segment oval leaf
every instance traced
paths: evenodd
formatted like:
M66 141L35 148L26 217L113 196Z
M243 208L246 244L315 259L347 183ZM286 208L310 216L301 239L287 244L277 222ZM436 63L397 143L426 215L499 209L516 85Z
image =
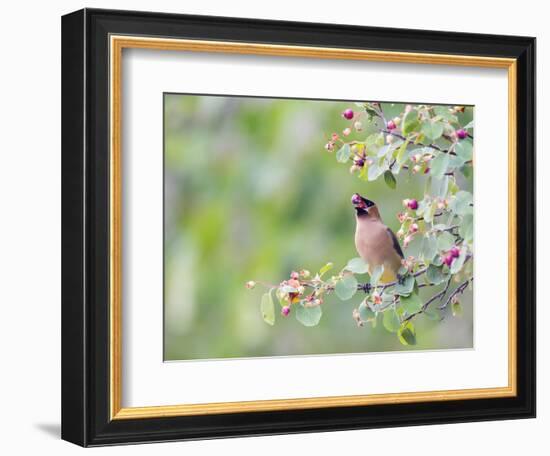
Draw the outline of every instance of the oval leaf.
M390 332L394 333L398 331L400 327L400 320L397 314L394 309L389 309L384 312L383 317L383 325L386 330Z
M348 261L348 262L345 268L348 271L359 274L367 273L369 268L368 264L361 258L360 257L356 257Z
M408 321L401 326L398 331L398 337L400 342L404 345L416 345L416 337L414 325L409 321Z
M262 296L261 301L261 312L263 320L268 324L273 326L275 321L275 313L273 300L271 294L271 290Z
M396 179L392 172L393 171L387 170L384 174L384 178L386 185L392 189L395 189L397 184Z
M421 310L422 306L422 302L419 296L415 293L412 293L408 296L401 296L400 300L402 308L409 314L413 314Z
M415 278L411 275L409 275L403 278L402 278L400 282L398 282L395 288L396 295L397 294L401 296L407 296L411 294L414 288L415 280Z
M351 149L349 144L345 144L337 151L336 156L337 161L341 163L347 163L351 155Z
M305 307L301 304L296 307L296 319L303 325L309 327L316 326L320 320L322 315L322 311L321 306Z
M348 300L355 295L357 291L357 287L358 283L356 279L353 275L345 275L335 286L335 292L338 297L342 300Z

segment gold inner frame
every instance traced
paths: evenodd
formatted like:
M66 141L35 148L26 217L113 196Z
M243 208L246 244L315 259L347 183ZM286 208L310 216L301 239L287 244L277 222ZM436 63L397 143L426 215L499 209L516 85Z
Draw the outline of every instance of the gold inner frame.
M110 41L110 257L110 419L130 419L263 411L267 411L418 402L510 397L517 395L517 351L516 328L517 305L516 262L516 175L517 63L516 59L474 56L397 52L248 43L176 39L111 35ZM141 407L122 407L122 352L121 347L122 309L122 188L121 161L122 153L121 136L122 52L124 48L258 55L347 60L355 60L497 68L508 69L508 181L509 185L508 250L508 385L504 387L362 395L303 398Z

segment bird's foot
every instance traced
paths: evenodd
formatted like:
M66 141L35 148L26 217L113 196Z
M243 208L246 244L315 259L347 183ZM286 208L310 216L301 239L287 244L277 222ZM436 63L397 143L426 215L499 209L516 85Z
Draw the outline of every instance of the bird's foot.
M367 282L368 283L362 284L359 287L359 289L362 291L367 294L370 293L370 292L372 288L371 284Z

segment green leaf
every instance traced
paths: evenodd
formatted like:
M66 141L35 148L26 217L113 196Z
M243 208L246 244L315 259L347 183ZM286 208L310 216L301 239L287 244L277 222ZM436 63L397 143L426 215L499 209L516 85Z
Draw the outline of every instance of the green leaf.
M397 314L394 309L387 309L383 314L383 325L386 330L390 332L394 333L398 331L400 327L400 320Z
M273 300L271 294L271 290L264 294L261 299L261 307L260 305L263 320L268 324L273 326L275 321L275 313Z
M415 283L415 277L411 275L408 275L402 279L400 283L398 282L396 285L395 290L396 294L400 295L401 296L406 296L410 295L413 291Z
M428 223L432 223L434 218L434 216L437 210L437 206L438 204L437 200L432 200L434 201L429 202L429 204L424 211L423 216L424 220Z
M463 309L459 301L457 300L453 302L451 307L452 309L452 315L456 317L462 317L463 313Z
M455 241L455 237L451 234L448 232L443 232L439 234L437 241L437 247L439 251L446 251L450 249L454 245Z
M412 293L408 296L401 296L400 301L403 308L408 314L413 314L421 310L422 306L422 302L419 296L415 293Z
M426 120L428 121L423 122L421 132L428 138L432 141L434 141L441 137L443 133L444 129L443 124L440 122L430 120Z
M434 235L428 234L422 239L421 254L423 259L428 262L432 262L433 259L437 252L437 240Z
M374 163L369 166L368 167L368 179L369 181L373 181L377 179L385 170L384 167L378 165L378 164Z
M446 153L441 153L435 157L430 163L430 173L433 177L438 178L442 178L448 170L449 162L449 155Z
M430 194L434 197L438 197L442 198L446 197L448 191L449 183L449 176L444 176L441 178L430 177Z
M303 326L309 327L316 326L319 322L322 315L322 311L321 306L306 307L301 304L296 306L296 318Z
M409 143L408 141L404 141L400 146L397 153L396 158L396 162L400 165L404 163L407 159L408 157L406 153L407 151L407 147Z
M386 185L392 189L395 189L396 187L396 179L392 172L390 170L386 170L384 174L384 178Z
M444 281L448 279L448 275L443 272L443 269L440 265L439 267L432 264L427 268L426 275L427 277L429 282L436 285L443 283Z
M384 266L382 265L377 265L371 272L371 279L370 284L375 287L378 283L384 271Z
M473 197L471 193L466 191L458 191L450 203L450 208L458 215L462 215L469 214L473 213L473 209L471 205L473 201Z
M402 123L402 131L404 136L407 136L414 132L418 130L420 126L420 123L418 119L418 112L413 109L404 115Z
M359 312L360 317L362 321L369 321L375 318L376 318L376 314L370 308L364 300L359 306L358 310Z
M329 262L322 267L319 272L319 276L321 277L327 272L333 268L333 263Z
M456 258L455 258L450 267L450 271L453 275L454 274L460 271L462 268L464 264L467 255L466 253L466 249L462 248L460 252L460 255Z
M416 335L414 325L409 320L401 325L398 331L398 338L400 342L404 345L416 345Z
M452 113L450 112L448 107L444 106L434 106L433 110L436 115L450 122L456 123L458 120L456 116Z
M361 274L367 273L369 269L369 265L361 258L359 256L348 261L347 266L346 264L345 270L352 272L352 273Z
M460 157L464 162L467 161L472 160L473 156L473 148L472 143L468 140L462 140L455 145L455 152L459 158Z
M357 287L358 283L356 278L352 275L345 275L335 286L335 292L338 297L342 300L349 300L354 296L357 291Z
M351 155L351 149L349 144L345 144L337 151L336 156L337 161L341 163L347 163Z
M473 218L473 214L468 214L463 217L462 222L459 227L459 233L467 242L471 242L473 239L474 231Z
M472 177L473 173L473 167L470 165L465 165L460 168L461 173L463 174L465 178L469 179Z
M473 120L471 121L466 125L462 128L465 130L469 129L473 129L474 127L474 122Z

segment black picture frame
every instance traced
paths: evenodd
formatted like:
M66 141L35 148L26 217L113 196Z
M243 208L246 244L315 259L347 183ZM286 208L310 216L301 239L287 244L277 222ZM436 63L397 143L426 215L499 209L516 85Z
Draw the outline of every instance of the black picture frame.
M214 17L90 9L84 9L62 17L62 438L84 447L128 443L357 429L535 417L535 266L535 38L489 35ZM517 395L513 397L275 411L117 420L110 419L109 279L109 38L112 34L263 43L357 49L500 57L517 59L517 197L517 278Z

